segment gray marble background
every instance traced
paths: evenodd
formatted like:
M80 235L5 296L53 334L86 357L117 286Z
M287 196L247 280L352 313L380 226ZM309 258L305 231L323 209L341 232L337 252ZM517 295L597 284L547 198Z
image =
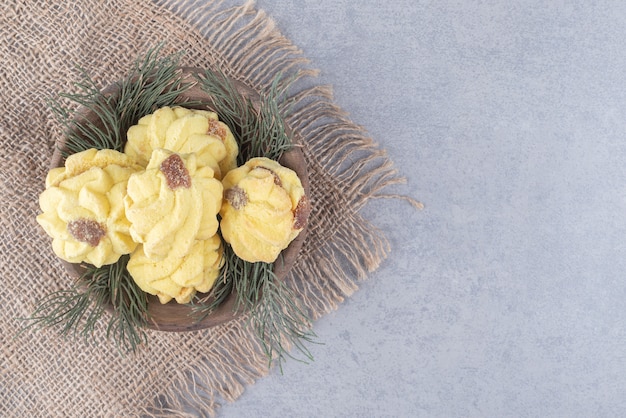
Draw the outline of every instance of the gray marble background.
M310 346L316 360L310 365L287 361L283 375L276 371L249 388L237 402L223 406L220 417L608 417L626 415L626 243L626 3L543 1L286 1L257 0L257 5L275 19L277 25L321 70L320 81L334 85L336 101L385 148L409 183L393 190L412 195L427 206L419 213L402 201L376 201L367 206L363 214L387 233L394 251L385 262L340 309L317 322L314 328L324 345Z

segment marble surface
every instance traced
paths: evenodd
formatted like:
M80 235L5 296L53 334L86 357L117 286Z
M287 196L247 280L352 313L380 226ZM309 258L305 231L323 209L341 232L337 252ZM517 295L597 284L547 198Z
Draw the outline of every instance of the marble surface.
M253 384L235 404L225 404L218 414L224 417L606 417L626 415L626 239L626 5L616 2L477 1L280 1L258 0L256 5L272 16L283 33L299 46L321 72L320 81L334 85L336 101L385 148L409 183L391 190L414 196L426 205L419 213L403 201L374 201L365 208L364 215L388 234L394 252L341 308L314 324L322 345L310 346L316 360L310 365L287 361L283 376L277 371Z

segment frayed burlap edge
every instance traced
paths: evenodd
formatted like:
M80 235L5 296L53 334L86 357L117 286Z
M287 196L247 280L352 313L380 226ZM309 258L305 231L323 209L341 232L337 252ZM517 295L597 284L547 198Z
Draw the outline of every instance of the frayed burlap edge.
M219 2L207 2L201 9L192 1L157 1L154 19L176 26L185 39L168 45L174 50L182 44L187 52L185 64L195 66L212 65L259 91L268 91L278 71L296 80L285 103L294 109L286 120L301 143L307 159L311 184L312 210L307 238L298 261L287 278L314 320L337 308L343 300L357 289L358 281L377 268L391 250L385 235L362 218L358 212L371 198L388 197L402 197L418 208L420 204L406 197L384 194L383 189L403 181L385 154L361 128L350 121L344 112L333 103L332 88L315 84L317 71L308 67L309 62L297 48L277 30L272 20L262 11L256 10L253 2L227 9ZM191 354L200 351L201 355L183 362L184 367L157 369L145 379L145 387L133 387L127 395L137 397L120 406L110 405L104 416L214 416L221 400L232 401L238 398L248 385L269 372L265 355L244 317L216 329L179 336L176 343ZM172 336L150 331L150 341L164 347L176 339ZM128 14L135 11L138 15L148 6L142 2L126 4ZM72 410L79 415L88 414L75 404ZM158 388L149 387L157 381L169 384ZM100 77L104 83L110 75L102 70ZM202 339L202 351L197 347Z

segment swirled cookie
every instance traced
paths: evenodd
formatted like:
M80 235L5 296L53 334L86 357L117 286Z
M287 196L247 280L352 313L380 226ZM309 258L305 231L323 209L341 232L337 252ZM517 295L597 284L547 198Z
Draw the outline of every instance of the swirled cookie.
M126 215L130 223L130 234L136 242L143 244L143 251L148 258L156 261L171 257L184 257L189 253L195 241L209 239L217 232L218 226L217 214L221 206L223 187L219 180L215 179L213 170L208 166L198 167L196 154L179 154L163 149L158 149L153 152L145 171L134 174L128 179L127 194L124 200Z
M50 170L46 179L46 188L39 198L39 203L43 213L37 216L37 221L53 239L52 246L55 254L62 259L72 263L86 262L98 267L116 262L121 255L131 253L137 245L132 239L129 231L130 225L125 215L124 199L128 177L142 169L135 164L133 159L117 151L89 149L72 155L66 159L65 166Z
M196 153L198 166L208 166L212 168L216 178L220 178L231 169L236 167L236 161L238 153L238 145L228 126L218 120L218 116L214 112L178 107L163 107L151 114L143 117L127 131L127 142L125 146L125 153L137 159L140 164L146 166L154 150L159 149L166 149L180 154Z
M219 235L214 235L208 239L195 241L188 254L183 257L177 257L171 256L159 261L155 261L147 257L141 246L132 254L127 266L129 272L139 287L147 293L158 296L160 302L164 304L174 299L179 303L188 303L196 292L208 292L213 286L219 274L219 270L222 265L222 247Z
M273 262L305 226L310 209L309 204L300 180L295 172L270 159L258 157L250 160L242 166L230 171L222 181L224 188L224 198L220 212L221 218L221 230L224 240L231 245L236 255L249 262Z

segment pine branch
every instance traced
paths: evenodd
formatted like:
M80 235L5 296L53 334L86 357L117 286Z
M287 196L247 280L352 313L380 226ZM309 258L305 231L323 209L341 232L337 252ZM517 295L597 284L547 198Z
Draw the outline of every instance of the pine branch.
M223 285L216 288L208 298L203 299L207 304L200 302L194 307L194 313L199 316L200 320L219 306L219 296L227 288L232 290L236 294L235 310L250 310L253 328L262 345L269 362L277 361L282 369L282 363L286 357L293 357L289 352L290 347L295 347L309 360L313 358L304 343L314 341L315 335L310 331L311 324L307 314L297 303L297 296L284 282L275 278L273 263L251 263L237 257L229 245L225 245L225 260ZM296 78L284 81L280 74L276 77L267 93L261 96L256 104L249 98L239 92L235 84L222 72L205 71L199 78L203 90L212 97L214 110L223 122L229 126L239 145L240 152L238 158L240 166L253 157L266 157L278 161L283 153L293 146L284 124L284 116L291 110L290 106L280 107L279 103L283 103L289 87Z
M148 51L144 58L136 60L131 70L125 78L115 83L109 92L103 92L100 88L84 69L80 69L82 80L73 85L79 91L75 93L61 93L57 99L53 98L48 101L51 109L57 120L65 130L65 142L62 151L64 157L91 148L123 151L126 140L126 131L142 117L161 107L175 104L181 94L191 87L192 83L184 82L179 63L182 53L158 57L162 45ZM62 103L61 99L65 99L74 105L80 106L85 112L76 116L71 109ZM91 114L92 118L87 118L84 114Z
M311 330L312 324L306 311L299 305L297 295L284 282L276 277L273 272L274 263L250 263L236 256L230 245L225 245L223 275L208 295L195 301L192 308L194 318L198 321L202 321L211 313L234 291L235 297L234 311L251 311L250 323L262 346L270 367L275 360L282 371L282 364L287 357L300 361L314 360L305 343L315 343L316 336ZM289 353L292 347L303 355L304 359L298 358Z
M308 315L298 303L298 299L294 291L286 285L284 281L277 280L275 276L269 276L268 279L262 281L262 297L259 302L252 310L252 322L257 335L261 341L270 366L273 361L277 361L282 373L282 363L288 357L299 361L314 360L312 355L305 343L316 343L317 336L311 329L312 325ZM305 360L295 357L289 350L294 348L307 359Z
M104 317L107 306L113 306L113 312L110 316L106 338L112 337L121 352L135 352L139 345L147 340L143 329L148 322L147 307L147 296L138 287L129 275L125 267L129 257L124 255L120 262L100 268L88 268L70 289L57 291L47 295L39 304L30 317L21 319L30 323L19 332L32 328L60 326L59 335L72 338L81 337L87 342L92 341L97 323Z
M198 77L199 81L203 90L213 98L213 109L224 123L228 126L238 142L240 151L237 164L241 165L253 157L265 157L275 160L279 160L283 153L293 146L287 133L283 117L279 108L279 101L285 93L287 87L281 85L282 76L278 75L273 82L271 87L267 94L261 96L257 105L248 97L240 93L234 83L223 72L207 70Z

